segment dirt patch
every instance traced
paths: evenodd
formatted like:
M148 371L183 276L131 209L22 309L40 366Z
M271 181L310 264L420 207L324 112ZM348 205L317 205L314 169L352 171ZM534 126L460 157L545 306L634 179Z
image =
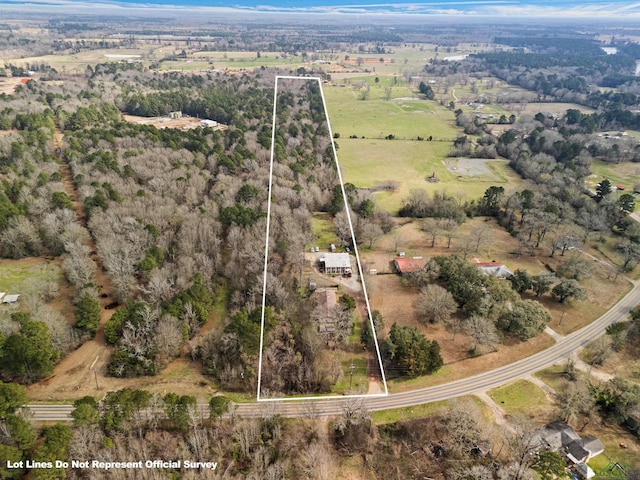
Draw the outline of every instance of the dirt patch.
M447 158L444 163L448 171L455 176L470 177L481 177L492 180L499 181L503 180L494 173L489 166L489 162L495 162L498 160L491 160L472 158L459 157L457 158Z
M28 78L14 77L4 77L0 79L0 94L5 94L9 95L14 93L16 88L20 85L25 83Z
M228 125L221 124L216 122L205 124L201 122L211 122L209 121L184 115L179 118L171 118L167 116L161 117L144 117L128 115L123 115L124 119L128 122L145 125L152 125L159 129L170 128L176 128L186 130L193 129L204 126L216 130L223 131L228 129Z

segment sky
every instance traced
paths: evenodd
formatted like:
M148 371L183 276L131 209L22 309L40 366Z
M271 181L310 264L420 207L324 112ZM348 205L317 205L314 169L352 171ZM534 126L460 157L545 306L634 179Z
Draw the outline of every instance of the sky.
M107 4L124 9L162 7L170 9L182 9L195 10L207 8L255 12L362 14L428 14L433 15L496 16L540 16L555 17L560 16L590 18L595 19L604 17L621 18L640 17L640 1L558 0L448 0L397 2L385 0L96 0L0 0L0 6L29 6L68 7Z

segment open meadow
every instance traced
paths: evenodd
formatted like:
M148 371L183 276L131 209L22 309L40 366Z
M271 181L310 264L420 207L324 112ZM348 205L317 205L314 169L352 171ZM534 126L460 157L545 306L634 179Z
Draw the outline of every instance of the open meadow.
M384 85L392 79L381 79L377 85L373 78L352 80L349 86L325 88L325 95L333 132L340 134L338 156L345 180L359 187L373 188L386 181L395 181L399 185L395 191L381 191L374 194L379 205L386 210L396 213L412 188L424 188L430 191L466 192L469 199L481 197L487 188L493 185L503 185L509 188L517 188L523 180L503 161L489 161L474 158L471 162L482 164L483 171L491 171L490 175L468 175L463 171L457 171L450 165L457 160L447 158L452 143L459 134L452 112L435 102L418 98L409 87L399 82L395 86ZM361 87L366 82L370 87L366 101L361 99L367 87ZM391 88L390 100L386 100L387 88ZM436 182L427 179L435 174ZM393 135L394 139L387 139L387 135ZM417 140L418 136L426 140Z
M594 189L595 184L606 178L614 185L619 185L624 186L629 193L633 191L634 185L640 184L640 164L630 162L616 163L608 163L598 160L592 160L591 165L592 174L587 180Z
M35 57L29 57L12 59L10 63L23 67L29 64L38 64L42 63L47 64L57 70L71 74L78 73L82 73L90 64L91 66L101 63L123 61L147 61L154 58L154 53L157 47L146 45L140 48L120 48L88 50L75 53L54 54Z

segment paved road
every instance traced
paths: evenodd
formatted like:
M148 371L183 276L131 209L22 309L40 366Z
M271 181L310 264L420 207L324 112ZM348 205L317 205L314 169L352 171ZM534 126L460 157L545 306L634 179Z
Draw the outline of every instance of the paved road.
M363 402L370 411L417 405L452 398L486 390L527 376L564 360L577 350L603 334L607 326L614 322L626 320L629 311L640 303L640 285L636 285L623 299L597 320L570 335L564 337L551 347L543 351L508 365L470 377L442 385L378 397L364 398ZM319 400L311 402L290 401L284 402L265 402L236 405L236 414L246 417L257 417L276 414L290 417L313 416L319 417L341 413L345 403L354 400ZM69 414L73 407L69 405L29 405L34 420L45 420L62 421L69 420Z

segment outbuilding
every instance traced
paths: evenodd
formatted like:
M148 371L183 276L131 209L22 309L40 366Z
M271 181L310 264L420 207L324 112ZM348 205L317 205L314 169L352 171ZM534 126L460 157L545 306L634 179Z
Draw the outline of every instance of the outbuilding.
M2 298L2 303L5 304L10 304L17 303L19 299L20 295L18 294L13 294L9 295L4 295Z
M478 262L476 266L486 275L490 275L494 276L498 278L508 278L513 275L513 272L501 262Z
M415 272L425 267L427 263L427 260L421 256L416 256L412 257L398 257L394 258L393 263L394 267L398 273L402 274Z

